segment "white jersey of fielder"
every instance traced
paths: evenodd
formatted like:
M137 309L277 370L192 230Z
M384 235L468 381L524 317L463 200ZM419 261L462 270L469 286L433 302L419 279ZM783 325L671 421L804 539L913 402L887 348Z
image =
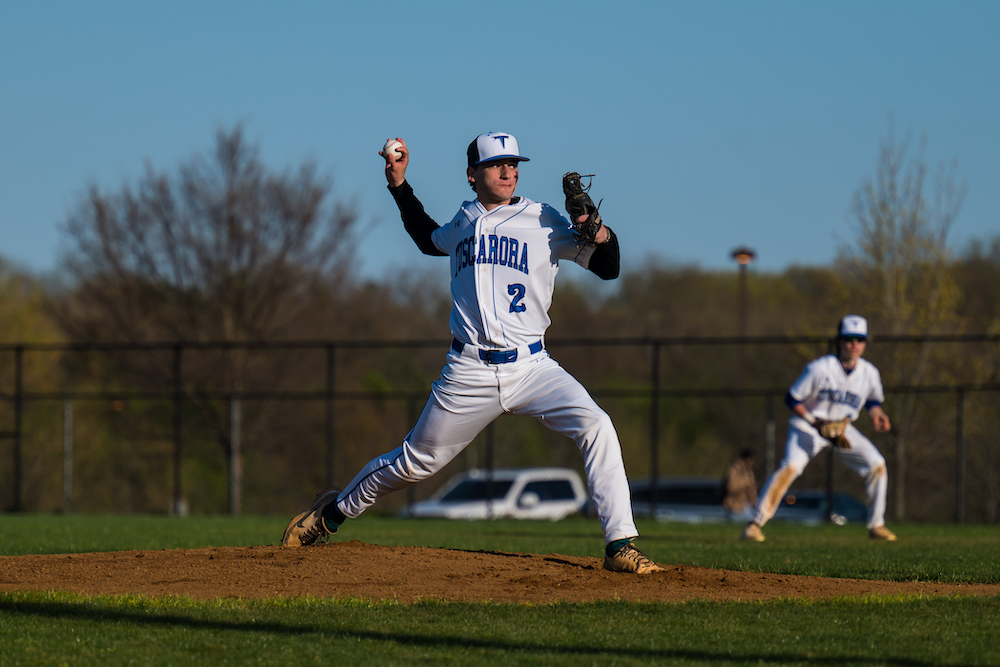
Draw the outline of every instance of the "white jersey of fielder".
M861 409L879 405L885 400L880 374L875 366L863 359L859 359L854 369L847 373L836 355L830 354L811 361L789 390L789 398L800 403L816 418L834 421L849 418L852 422L858 418ZM790 420L785 455L778 469L771 475L761 491L758 506L751 522L763 526L773 517L786 493L814 457L831 446L830 441L820 435L816 428L794 413ZM849 424L844 432L851 446L847 449L833 447L836 456L865 480L868 514L866 524L869 530L884 525L888 482L885 459L871 441L853 425Z
M802 403L809 412L817 418L834 421L849 417L852 422L858 418L861 409L873 405L881 405L884 401L884 392L879 371L874 365L862 358L858 360L856 367L850 373L846 373L837 355L829 354L810 362L788 391L793 399ZM793 416L794 420L806 421Z
M537 343L543 336L550 323L549 313L559 259L572 260L586 269L595 248L590 245L577 246L570 223L551 206L519 197L516 202L487 211L478 200L465 201L450 223L434 231L431 238L435 246L451 257L451 291L454 303L450 319L450 331L458 341L489 348L510 349Z

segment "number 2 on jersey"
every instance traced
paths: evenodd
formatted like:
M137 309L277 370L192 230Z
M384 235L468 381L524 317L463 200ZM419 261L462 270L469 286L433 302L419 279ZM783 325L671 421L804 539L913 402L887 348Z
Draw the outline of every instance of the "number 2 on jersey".
M510 307L510 313L518 313L526 311L526 306L521 302L525 295L526 290L523 284L516 283L508 285L508 294L513 297Z

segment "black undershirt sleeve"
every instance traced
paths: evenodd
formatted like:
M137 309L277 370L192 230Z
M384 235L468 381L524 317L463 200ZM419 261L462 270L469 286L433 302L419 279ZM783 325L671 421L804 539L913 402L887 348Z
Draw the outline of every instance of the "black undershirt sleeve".
M399 187L387 186L398 206L405 229L423 254L435 256L445 256L448 254L441 251L432 243L431 234L440 227L425 211L421 202L417 198L408 182L404 181ZM617 278L620 271L620 251L617 237L609 227L610 239L596 247L589 264L589 270L600 278L607 280Z
M618 277L620 270L620 251L617 237L613 232L610 227L606 227L609 233L610 237L608 241L602 244L597 245L591 258L587 269L604 280L610 280Z
M423 254L435 256L446 256L447 253L440 251L434 244L431 238L432 233L440 227L425 211L422 204L416 197L410 185L405 180L400 186L395 188L390 185L388 188L398 206L405 229Z

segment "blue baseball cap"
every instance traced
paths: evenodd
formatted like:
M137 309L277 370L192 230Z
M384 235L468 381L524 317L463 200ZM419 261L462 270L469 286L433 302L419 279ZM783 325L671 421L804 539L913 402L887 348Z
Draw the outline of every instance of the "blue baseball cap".
M501 132L490 132L479 135L469 146L467 152L468 158L468 166L472 167L483 163L503 159L515 159L519 161L529 161L529 158L521 156L517 140L512 134Z

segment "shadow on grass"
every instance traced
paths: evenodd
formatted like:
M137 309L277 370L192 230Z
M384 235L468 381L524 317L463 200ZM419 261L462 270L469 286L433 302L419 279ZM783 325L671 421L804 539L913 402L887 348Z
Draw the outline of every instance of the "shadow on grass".
M267 635L292 636L321 635L323 639L385 642L424 648L457 649L510 652L520 654L535 654L540 659L548 655L591 657L606 655L615 658L658 661L684 661L776 664L803 663L833 665L897 665L918 666L939 664L932 660L919 660L871 655L867 656L819 657L811 651L798 654L789 652L758 654L671 648L655 649L577 645L551 645L514 640L506 641L442 635L430 636L400 632L383 632L340 628L333 626L246 622L190 618L182 615L94 608L85 602L81 603L0 600L0 613L63 621L80 621L104 623L126 623L153 628L238 632Z

